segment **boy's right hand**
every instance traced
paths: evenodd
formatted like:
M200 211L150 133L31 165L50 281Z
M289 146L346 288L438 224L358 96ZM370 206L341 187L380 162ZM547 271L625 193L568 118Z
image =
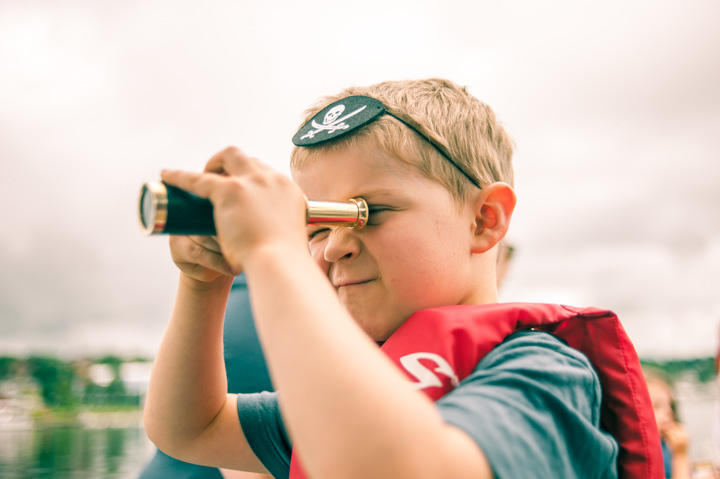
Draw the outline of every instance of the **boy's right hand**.
M169 241L172 259L185 276L201 283L210 283L225 275L231 279L238 273L234 273L223 255L219 244L215 236L183 236L171 235ZM207 164L204 170L207 174L210 170Z
M230 282L234 275L232 269L225 259L215 238L210 236L178 236L172 235L169 241L172 259L184 275L198 282L205 283L213 282L222 276L227 276Z
M200 265L215 272L211 274L201 269L187 268L198 278L219 277L215 274L236 274L245 269L245 263L264 251L276 254L308 255L306 225L306 199L300 187L284 174L276 172L256 159L248 156L235 147L229 147L214 155L208 162L203 173L175 170L162 170L163 181L211 201L214 207L214 219L217 233L216 242L223 254L215 253L204 245L191 245L186 242L182 258L176 259L176 263L188 263Z

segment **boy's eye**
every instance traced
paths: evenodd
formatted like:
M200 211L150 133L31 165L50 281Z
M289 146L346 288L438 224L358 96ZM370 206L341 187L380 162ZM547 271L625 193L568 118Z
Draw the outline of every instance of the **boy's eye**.
M378 223L380 219L383 215L382 214L387 212L394 211L394 208L388 206L382 205L368 205L369 212L368 225L373 225Z
M395 211L395 208L384 205L368 205L369 213L368 225L377 225L382 217L382 214L386 212ZM320 227L320 228L313 230L308 233L308 241L319 240L325 238L332 229L328 227Z
M319 229L312 231L308 234L308 240L318 239L322 237L331 230L328 228L319 228Z

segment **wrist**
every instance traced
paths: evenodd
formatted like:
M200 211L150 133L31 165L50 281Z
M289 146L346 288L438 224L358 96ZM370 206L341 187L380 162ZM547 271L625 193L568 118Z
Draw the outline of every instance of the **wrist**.
M211 281L201 281L190 276L183 272L180 272L180 287L198 294L206 294L221 293L226 291L231 287L233 280L233 276L222 275Z
M254 271L260 269L266 269L268 264L275 261L279 261L289 267L291 267L296 259L310 259L309 252L303 236L303 241L294 242L290 241L274 242L266 242L253 249L243 260L243 269L249 276Z

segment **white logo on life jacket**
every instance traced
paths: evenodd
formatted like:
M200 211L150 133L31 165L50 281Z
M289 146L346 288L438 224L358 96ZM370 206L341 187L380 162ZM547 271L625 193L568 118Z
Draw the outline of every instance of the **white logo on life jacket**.
M442 382L435 373L449 377L452 386L456 387L459 382L457 376L448 362L442 357L434 353L424 352L418 352L401 357L400 362L407 372L411 374L417 381L414 386L418 389L423 389L429 387L442 387ZM420 360L429 360L434 362L438 366L432 371L419 362Z

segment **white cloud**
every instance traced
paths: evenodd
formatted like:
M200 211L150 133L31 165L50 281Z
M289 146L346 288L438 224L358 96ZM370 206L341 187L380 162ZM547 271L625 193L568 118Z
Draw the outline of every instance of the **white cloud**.
M559 2L550 7L537 2L372 2L348 9L328 0L313 4L221 2L211 6L179 2L126 2L111 6L94 2L45 3L7 2L0 6L0 114L2 175L0 181L1 221L9 233L0 238L2 320L4 347L49 347L56 343L81 345L121 343L128 348L146 348L143 338L155 338L164 325L176 277L162 239L141 237L136 225L135 202L140 182L155 178L162 167L199 169L211 154L233 143L286 172L290 140L303 111L320 96L353 84L365 84L386 79L446 76L469 86L472 92L492 105L517 143L519 206L511 233L519 251L504 293L516 299L591 304L619 309L641 350L666 354L713 351L716 338L712 333L719 309L715 285L720 269L719 165L720 85L720 31L715 25L720 9L718 2Z

